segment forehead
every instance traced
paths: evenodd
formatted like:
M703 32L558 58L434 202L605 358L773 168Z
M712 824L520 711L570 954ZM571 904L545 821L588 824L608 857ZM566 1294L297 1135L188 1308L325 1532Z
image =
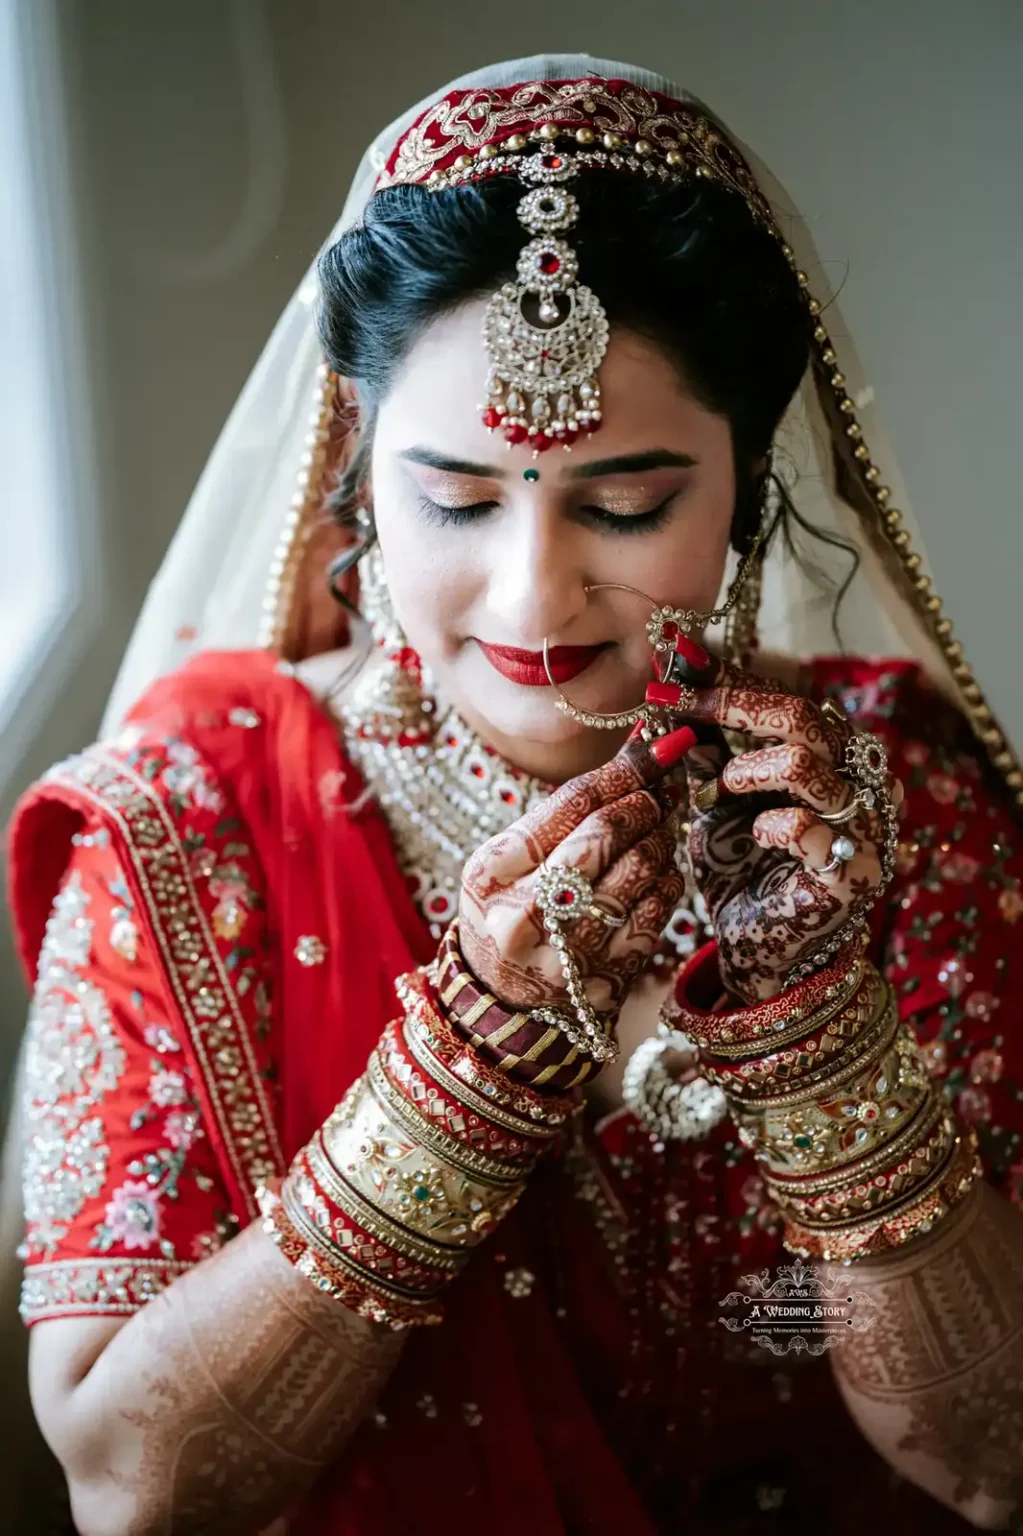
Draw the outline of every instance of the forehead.
M482 336L482 323L487 301L479 298L433 320L410 349L379 412L378 440L399 451L413 440L460 449L465 455L494 462L495 451L506 452L498 437L490 434L479 419L486 390L488 360ZM599 433L578 439L571 456L574 464L649 447L694 448L694 436L704 441L727 430L727 423L704 408L687 387L675 360L654 342L628 330L614 327L599 372L604 422Z

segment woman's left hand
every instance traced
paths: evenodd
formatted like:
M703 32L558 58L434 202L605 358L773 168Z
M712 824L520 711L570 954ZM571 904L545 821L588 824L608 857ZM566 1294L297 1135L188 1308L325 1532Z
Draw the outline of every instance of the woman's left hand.
M820 817L844 811L853 801L855 786L839 773L852 732L848 723L827 717L817 706L770 681L714 661L710 678L703 686L673 690L665 684L652 685L647 697L670 708L677 718L716 727L709 742L692 748L686 760L691 796L690 858L716 933L722 981L731 993L750 1002L771 996L783 987L786 975L847 921L851 907L880 886L883 824L878 812L858 809L853 819L830 825ZM764 744L732 757L719 729L743 733ZM839 836L855 845L852 858L838 861L831 849ZM902 786L890 779L888 792L897 807L902 801Z

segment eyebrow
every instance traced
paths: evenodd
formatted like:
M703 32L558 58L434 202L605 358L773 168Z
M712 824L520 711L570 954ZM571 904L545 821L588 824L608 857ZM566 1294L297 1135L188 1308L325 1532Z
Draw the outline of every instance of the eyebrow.
M700 461L692 455L657 448L634 454L623 455L578 465L571 470L570 478L574 480L588 480L616 474L640 473L665 467L695 467ZM506 478L507 471L498 467L451 457L424 446L413 446L398 455L404 460L453 474L498 480Z

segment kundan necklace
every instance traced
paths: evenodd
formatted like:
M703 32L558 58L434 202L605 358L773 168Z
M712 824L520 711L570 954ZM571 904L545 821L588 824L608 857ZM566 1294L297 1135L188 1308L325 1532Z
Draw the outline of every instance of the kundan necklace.
M471 730L453 706L435 710L433 700L420 696L419 703L432 706L411 728L406 711L393 709L394 677L390 666L356 687L351 702L342 707L347 751L382 809L415 902L437 940L456 914L463 866L475 849L507 828L551 793L551 786L511 768Z

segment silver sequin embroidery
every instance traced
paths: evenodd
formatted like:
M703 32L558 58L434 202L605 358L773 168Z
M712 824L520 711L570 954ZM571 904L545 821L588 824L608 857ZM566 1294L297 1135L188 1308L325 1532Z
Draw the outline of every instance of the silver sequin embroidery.
M27 1233L22 1255L51 1257L87 1200L101 1194L110 1156L102 1117L95 1112L119 1081L125 1069L125 1054L116 1034L104 993L81 975L91 956L93 921L86 916L89 900L75 871L55 899L39 958L38 977L28 1025L26 1051L27 1137L23 1171L23 1188Z

